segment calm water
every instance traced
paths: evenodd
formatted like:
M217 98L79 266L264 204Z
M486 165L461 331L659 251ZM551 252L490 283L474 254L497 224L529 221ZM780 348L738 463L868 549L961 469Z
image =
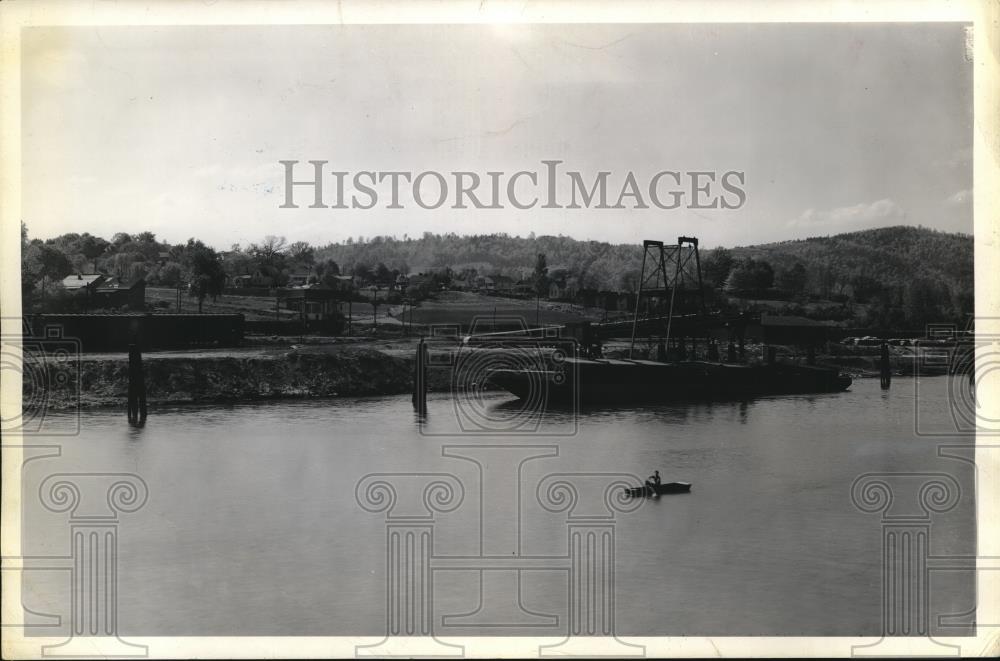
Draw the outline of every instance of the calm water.
M948 378L896 379L890 392L880 392L877 380L859 380L847 393L762 399L743 403L690 404L619 410L552 413L528 419L502 394L457 408L452 397L431 397L426 423L416 422L408 396L154 410L144 429L129 429L123 411L85 411L78 436L47 441L61 446L61 456L33 461L24 468L25 555L65 555L70 547L67 515L48 512L39 505L39 483L52 472L134 472L148 484L149 500L139 512L121 515L119 531L119 630L122 635L381 635L386 627L386 518L359 507L354 486L368 473L450 473L463 486L463 501L452 511L434 515L433 556L473 556L471 569L434 571L433 616L438 632L445 616L451 633L556 635L567 631L567 572L558 568L568 552L567 513L547 511L538 502L538 482L551 473L597 473L569 479L580 491L579 515L601 510L602 473L646 475L659 468L665 480L691 481L693 493L663 497L613 517L617 632L626 635L875 635L881 632L881 532L879 515L860 512L851 503L850 487L860 473L886 471L945 472L962 484L958 507L933 518L932 554L972 554L975 547L973 468L969 463L936 456L940 443L972 442L960 435L919 435L953 428ZM66 614L70 599L65 572L26 572L24 605L37 613ZM932 577L931 614L967 612L976 604L972 572L942 572ZM555 558L546 570L478 572L474 560L480 555ZM421 505L406 489L411 478L397 476L400 515ZM73 422L65 416L53 416L53 427ZM483 433L487 425L509 433ZM962 629L937 630L954 636Z

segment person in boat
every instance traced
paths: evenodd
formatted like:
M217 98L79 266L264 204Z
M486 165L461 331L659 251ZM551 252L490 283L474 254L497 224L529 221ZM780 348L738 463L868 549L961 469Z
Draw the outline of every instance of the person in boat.
M646 486L652 490L661 485L661 480L660 475L658 470L656 470L653 475L646 479Z

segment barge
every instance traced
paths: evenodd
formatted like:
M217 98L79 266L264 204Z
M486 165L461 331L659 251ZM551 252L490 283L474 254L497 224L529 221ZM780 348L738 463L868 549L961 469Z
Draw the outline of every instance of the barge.
M572 357L545 369L496 369L489 373L490 382L524 400L558 404L598 405L620 403L657 402L698 399L742 399L760 396L839 392L847 389L853 381L834 368L803 365L771 364L751 365L701 361L669 362L627 359L593 359Z

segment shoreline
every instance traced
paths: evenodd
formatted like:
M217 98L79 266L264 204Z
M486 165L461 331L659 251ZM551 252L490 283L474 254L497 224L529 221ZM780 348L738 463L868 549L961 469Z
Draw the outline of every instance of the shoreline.
M413 393L416 340L395 339L307 344L260 343L237 349L151 352L142 357L148 405L213 404L371 396L389 396ZM47 363L50 372L47 378L37 370L26 370L23 385L24 402L44 400L46 409L57 410L125 407L128 389L128 356L124 353L82 354L77 362ZM878 357L860 355L840 356L818 355L817 364L836 367L856 379L878 377ZM434 347L428 378L428 392L448 392L452 389L451 346L446 351ZM894 376L912 376L914 362L897 356L892 367ZM447 358L443 362L433 357Z

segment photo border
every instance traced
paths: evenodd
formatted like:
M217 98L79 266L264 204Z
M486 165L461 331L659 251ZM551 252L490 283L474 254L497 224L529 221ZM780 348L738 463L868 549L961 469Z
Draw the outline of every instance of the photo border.
M134 27L161 25L212 25L598 23L972 22L974 31L974 180L975 308L978 316L1000 317L1000 290L996 276L1000 266L997 212L1000 208L1000 21L1000 3L993 0L841 2L645 1L512 2L473 0L444 3L428 1L323 2L304 0L284 2L254 1L234 2L156 1L80 3L63 0L36 2L13 0L0 3L0 253L0 295L3 311L3 336L15 335L21 330L11 326L20 309L18 230L21 216L20 63L21 29L36 26L128 25ZM160 658L326 657L355 655L356 646L377 643L380 637L142 637L129 640L148 647L148 656ZM855 649L880 641L874 637L628 637L627 641L645 646L647 656L850 656ZM2 553L5 570L20 552L20 469L33 446L32 439L13 431L2 436ZM997 472L1000 446L984 437L976 444L978 547L979 558L999 558ZM980 570L977 575L978 624L976 636L938 639L939 643L958 646L962 656L991 655L1000 652L996 627L1000 619L1000 572ZM23 636L19 572L3 571L3 657L40 658L42 648L62 641ZM443 640L463 646L466 656L537 656L540 646L557 644L561 638L474 637ZM5 420L21 409L21 385L10 369L2 373L0 406ZM979 386L991 420L1000 417L1000 375L994 373ZM926 638L889 638L884 654L911 655L925 653ZM418 645L420 640L401 641L401 650Z

